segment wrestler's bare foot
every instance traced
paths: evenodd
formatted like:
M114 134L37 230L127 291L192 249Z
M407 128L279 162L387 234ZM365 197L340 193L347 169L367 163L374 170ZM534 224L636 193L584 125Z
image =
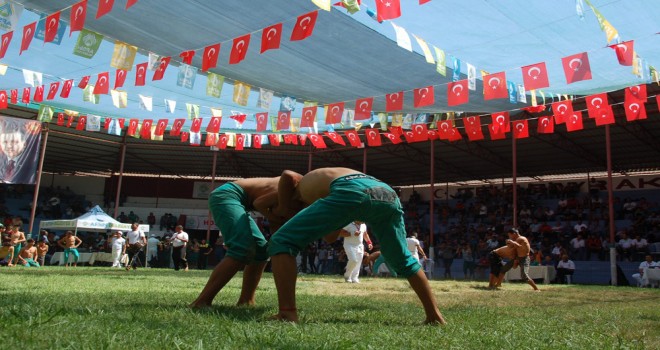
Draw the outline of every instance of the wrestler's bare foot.
M282 321L287 322L298 323L298 317L296 312L284 311L280 311L279 313L269 317L268 320Z
M208 309L212 307L212 303L203 302L199 301L195 301L188 306L188 307L192 309L197 309L199 310L204 309Z
M424 324L433 325L446 325L447 322L445 321L444 317L440 314L439 314L435 316L434 317L425 319Z

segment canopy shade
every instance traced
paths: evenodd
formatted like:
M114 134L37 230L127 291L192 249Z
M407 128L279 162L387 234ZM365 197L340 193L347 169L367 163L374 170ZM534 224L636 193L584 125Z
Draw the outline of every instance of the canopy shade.
M45 220L40 222L40 229L57 230L65 230L86 231L101 232L122 230L121 231L131 231L131 224L121 223L108 215L97 205L88 212L75 219L67 220ZM139 225L139 230L145 232L149 232L149 225Z

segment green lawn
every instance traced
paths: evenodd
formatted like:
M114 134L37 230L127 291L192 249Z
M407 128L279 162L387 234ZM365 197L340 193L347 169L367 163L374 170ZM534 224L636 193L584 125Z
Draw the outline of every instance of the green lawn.
M533 293L527 285L505 283L501 291L484 290L484 282L433 281L432 285L448 325L443 327L421 325L423 314L421 306L405 280L361 278L362 284L346 284L340 276L302 276L298 282L298 306L302 322L298 325L265 320L277 310L276 295L272 275L266 273L257 294L258 307L234 307L240 291L240 279L235 278L219 295L212 310L194 311L187 308L206 282L210 271L175 272L170 270L142 269L136 272L86 267L71 269L52 267L33 269L15 267L0 269L0 332L3 348L26 349L257 349L266 348L289 349L542 349L660 349L660 293L659 289L619 288L588 286L541 286L543 293Z

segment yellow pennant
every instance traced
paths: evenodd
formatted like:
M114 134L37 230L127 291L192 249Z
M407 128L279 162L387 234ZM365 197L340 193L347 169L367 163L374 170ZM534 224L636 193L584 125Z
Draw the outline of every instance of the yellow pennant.
M422 39L413 34L414 37L421 48L424 54L427 63L431 64L435 64L436 63L432 53L427 43Z
M247 106L251 86L245 83L239 81L235 81L234 85L233 98L233 102L239 105L243 106Z
M137 51L137 47L128 44L120 41L115 41L115 44L110 66L119 69L127 70L131 70L133 66L134 61Z
M313 3L320 8L326 11L330 11L331 9L331 0L312 0L312 4Z
M530 90L531 100L532 106L536 106L538 105L537 102L536 91L534 90Z
M112 90L110 91L113 104L116 108L126 108L127 106L127 92L125 91L116 90Z

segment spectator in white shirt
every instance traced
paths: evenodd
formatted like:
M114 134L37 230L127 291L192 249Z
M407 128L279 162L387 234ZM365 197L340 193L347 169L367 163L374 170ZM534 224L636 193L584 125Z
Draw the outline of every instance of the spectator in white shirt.
M629 238L627 234L626 233L622 233L621 239L618 241L617 245L617 249L622 259L626 258L624 259L630 260L630 256L632 251L633 245L633 240Z
M646 255L649 251L648 246L648 242L645 238L641 238L640 234L636 234L635 238L632 242L632 247L633 249L635 254L639 254L641 256Z
M581 234L579 234L574 238L570 241L570 245L573 256L576 260L585 260L586 252L586 243Z
M188 242L189 238L188 234L184 231L182 225L178 225L175 227L175 231L170 239L173 248L172 251L172 256L175 272L182 268L186 271L188 271L188 263L186 257L186 246Z
M646 254L645 261L641 262L638 269L638 273L632 275L633 278L637 281L637 285L641 287L644 287L646 282L644 281L643 280L644 273L646 269L660 267L660 264L653 261L653 259L651 255L647 255Z
M580 233L588 228L588 226L581 221L579 221L574 225L573 229L575 233Z
M568 259L568 255L564 254L560 260L557 265L557 276L556 278L558 283L567 283L567 276L572 276L575 270L575 266L574 262Z
M112 239L112 251L113 263L112 267L117 268L121 268L121 257L125 254L126 248L126 242L122 235L122 231L117 231Z

